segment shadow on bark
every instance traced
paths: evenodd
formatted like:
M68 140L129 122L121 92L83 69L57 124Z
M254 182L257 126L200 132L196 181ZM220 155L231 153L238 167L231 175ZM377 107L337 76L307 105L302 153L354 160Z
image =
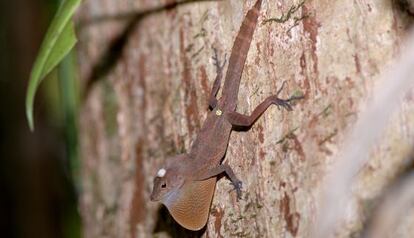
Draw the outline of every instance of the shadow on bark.
M186 229L182 227L176 222L175 221L169 213L165 206L160 206L157 212L157 219L155 227L153 231L153 235L154 234L162 232L166 232L169 236L170 237L181 237L185 238L200 237L205 233L206 229L206 227L205 227L199 231L191 231Z
M414 3L412 1L406 0L394 0L393 2L399 9L400 10L407 13L408 14L412 16L414 16Z
M394 177L391 181L391 177L389 185L385 187L383 191L379 197L372 200L366 201L363 207L366 217L365 224L363 228L358 236L363 237L375 237L370 234L376 232L376 229L380 229L382 227L376 227L378 220L384 219L384 217L378 217L382 209L385 207L387 198L389 199L392 196L402 196L400 187L414 172L414 146L406 159L406 163L408 166L404 168L395 175L395 179ZM394 209L397 210L400 204L395 204ZM394 217L388 222L397 220L398 217ZM386 219L393 216L391 214L387 214ZM409 207L404 208L408 211L411 208ZM414 200L414 197L410 199Z
M90 75L87 77L85 90L82 98L85 99L88 95L93 85L102 78L106 76L114 67L121 57L124 48L131 34L142 20L146 17L150 15L172 10L173 9L182 5L199 2L209 2L222 1L220 0L185 0L180 2L174 2L150 9L141 11L137 11L114 15L100 16L89 20L81 21L78 28L81 29L97 24L113 21L127 21L126 25L119 36L118 36L110 42L108 47L104 50L97 63L92 68Z

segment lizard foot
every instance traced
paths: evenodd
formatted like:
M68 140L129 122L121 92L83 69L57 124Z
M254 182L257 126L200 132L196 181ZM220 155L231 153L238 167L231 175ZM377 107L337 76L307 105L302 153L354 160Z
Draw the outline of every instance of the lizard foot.
M289 111L291 111L293 110L291 105L290 104L292 101L302 99L305 97L303 96L291 96L290 98L286 99L281 99L278 97L281 92L283 89L286 83L286 81L285 80L282 84L282 85L278 91L277 91L276 95L272 96L272 99L271 99L274 105L275 104L280 110L280 107L284 108Z
M234 181L232 183L237 194L237 199L240 200L242 199L241 194L242 196L242 190L241 192L242 186L242 181L238 180Z

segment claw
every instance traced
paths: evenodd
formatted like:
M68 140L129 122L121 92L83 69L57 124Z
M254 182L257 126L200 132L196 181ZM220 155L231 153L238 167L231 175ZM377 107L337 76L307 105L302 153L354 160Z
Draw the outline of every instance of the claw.
M277 92L276 95L277 96L280 94L286 84L286 81L283 81L282 85Z
M242 190L242 182L239 180L235 181L233 184L234 188L236 191L237 195L237 199L240 200L242 199L241 194L242 196L241 188Z
M214 55L213 54L212 58L214 62L213 64L215 65L217 72L221 72L223 69L227 61L227 54L225 54L223 63L221 65L220 62L218 55L217 49L213 47Z
M222 65L220 67L222 70L227 62L227 52L224 56L224 60Z
M289 111L291 111L293 110L292 105L290 105L291 102L295 100L303 99L304 98L303 94L302 96L291 96L290 98L286 99L282 99L278 98L278 96L281 92L286 84L286 81L283 81L282 85L274 96L274 103L278 108L280 111L280 107L284 108Z
M293 110L292 106L288 103L290 102L289 100L285 100L279 99L280 101L281 106L286 109L286 110L291 111Z
M286 100L290 102L291 101L297 100L304 99L304 96L303 95L299 96L293 96Z

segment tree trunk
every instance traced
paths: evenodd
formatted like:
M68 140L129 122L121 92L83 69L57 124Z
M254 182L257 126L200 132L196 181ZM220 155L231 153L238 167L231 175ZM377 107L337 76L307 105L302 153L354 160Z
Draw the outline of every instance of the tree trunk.
M80 118L82 173L82 192L80 202L85 237L180 237L184 236L227 237L309 237L318 208L316 198L323 177L336 155L346 134L355 122L378 77L398 53L410 19L392 0L335 0L306 0L302 6L299 1L269 0L263 1L259 23L254 35L241 83L237 111L246 114L268 96L275 93L285 80L287 84L281 95L286 98L295 93L302 93L306 97L296 104L293 111L280 110L272 106L256 123L250 131L232 133L225 161L232 166L243 183L243 199L238 201L227 178L222 178L217 184L207 228L200 232L192 233L180 228L160 205L149 200L153 179L159 165L168 157L188 150L206 116L208 96L215 76L212 47L217 48L221 57L228 56L244 15L255 0L195 1L181 5L173 0L88 0L82 5L79 16L79 62L82 79L86 89ZM361 236L372 210L372 202L378 201L384 191L408 165L406 160L414 138L413 97L407 97L400 115L394 118L386 136L371 154L370 162L366 165L358 178L352 205L336 233L337 237ZM411 224L401 222L400 232L408 237L414 226L412 217ZM283 16L287 21L280 23L274 21L263 24L264 19Z

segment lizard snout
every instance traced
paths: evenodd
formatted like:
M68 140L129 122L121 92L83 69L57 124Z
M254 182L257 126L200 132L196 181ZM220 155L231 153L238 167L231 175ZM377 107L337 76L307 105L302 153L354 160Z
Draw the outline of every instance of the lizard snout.
M151 201L156 201L156 199L154 193L151 193L150 198Z

